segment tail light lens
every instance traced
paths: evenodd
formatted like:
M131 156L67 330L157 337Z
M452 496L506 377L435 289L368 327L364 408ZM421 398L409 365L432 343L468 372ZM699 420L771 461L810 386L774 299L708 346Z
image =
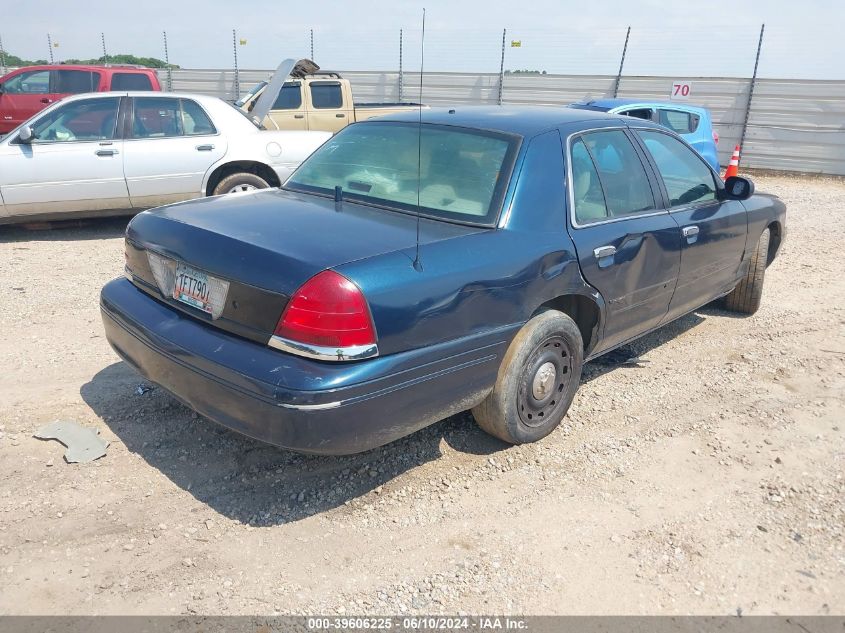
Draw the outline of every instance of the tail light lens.
M716 144L720 143L719 142L719 137L718 133L714 130L712 133L713 139Z
M337 349L375 345L377 337L366 299L360 289L344 276L332 271L325 271L313 277L297 290L288 303L275 329L276 336L301 344Z

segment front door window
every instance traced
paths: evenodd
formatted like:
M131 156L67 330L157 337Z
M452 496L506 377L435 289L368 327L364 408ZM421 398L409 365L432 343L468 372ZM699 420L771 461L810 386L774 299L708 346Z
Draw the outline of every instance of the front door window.
M671 135L655 131L638 130L638 133L655 162L670 199L670 207L708 202L716 200L716 189L714 175L712 171L696 152Z
M119 100L118 96L105 98L91 99L70 102L60 106L40 118L32 125L33 135L32 143L44 143L111 140L115 138Z

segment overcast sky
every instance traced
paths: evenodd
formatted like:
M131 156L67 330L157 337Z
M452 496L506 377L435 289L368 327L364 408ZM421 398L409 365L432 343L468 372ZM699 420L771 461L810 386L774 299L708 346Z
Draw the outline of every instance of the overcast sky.
M493 72L499 71L503 28L507 28L505 67L561 73L616 73L627 26L632 28L625 73L687 76L750 76L761 22L767 24L760 64L760 76L845 79L845 37L845 0L741 0L693 3L689 0L612 0L568 2L564 0L523 0L507 2L476 0L371 0L367 1L311 0L305 2L209 0L189 2L174 0L47 2L36 0L4 0L0 15L0 35L5 50L24 58L48 58L47 33L60 45L53 49L54 59L96 57L102 54L100 32L104 32L108 52L164 57L162 31L167 30L170 60L186 68L231 68L233 64L232 28L247 43L236 48L241 69L271 69L283 58L310 55L310 29L314 30L315 59L322 67L343 70L397 70L399 63L399 28L404 29L403 63L405 70L418 70L422 6L427 8L425 53L427 70Z

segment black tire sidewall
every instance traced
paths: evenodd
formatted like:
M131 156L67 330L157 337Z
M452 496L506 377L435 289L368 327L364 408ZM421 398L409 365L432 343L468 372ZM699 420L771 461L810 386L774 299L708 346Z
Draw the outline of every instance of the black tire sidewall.
M238 172L225 177L216 186L213 195L226 195L232 188L241 184L248 184L253 186L257 189L265 189L270 187L269 183L258 175L246 172Z
M492 395L494 402L493 410L503 425L508 441L519 444L537 441L552 432L565 416L579 386L583 362L583 345L581 335L575 323L565 314L555 311L546 311L532 318L514 342L519 347L506 354L507 365L500 370L499 379ZM550 338L557 336L561 337L567 346L570 359L570 376L555 416L551 416L540 425L529 426L523 422L518 412L520 384L525 380L524 372L529 361L541 345Z

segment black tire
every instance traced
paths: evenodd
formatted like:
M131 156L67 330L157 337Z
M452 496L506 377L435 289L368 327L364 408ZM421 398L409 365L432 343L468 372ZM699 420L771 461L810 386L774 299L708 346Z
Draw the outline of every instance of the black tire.
M215 187L212 195L220 195L230 193L237 191L248 191L256 189L265 189L269 187L269 183L259 176L246 172L238 172L229 175L221 180Z
M735 288L725 297L724 304L727 310L750 315L754 314L759 308L761 304L765 273L767 262L770 237L770 229L765 229L760 237L751 258L748 270L743 278Z
M488 433L508 443L517 444L537 441L552 432L560 423L567 411L579 385L583 361L583 343L579 329L570 317L558 311L548 310L534 317L522 328L510 345L503 359L493 391L472 412L479 426ZM549 365L554 366L554 374L550 374Z

